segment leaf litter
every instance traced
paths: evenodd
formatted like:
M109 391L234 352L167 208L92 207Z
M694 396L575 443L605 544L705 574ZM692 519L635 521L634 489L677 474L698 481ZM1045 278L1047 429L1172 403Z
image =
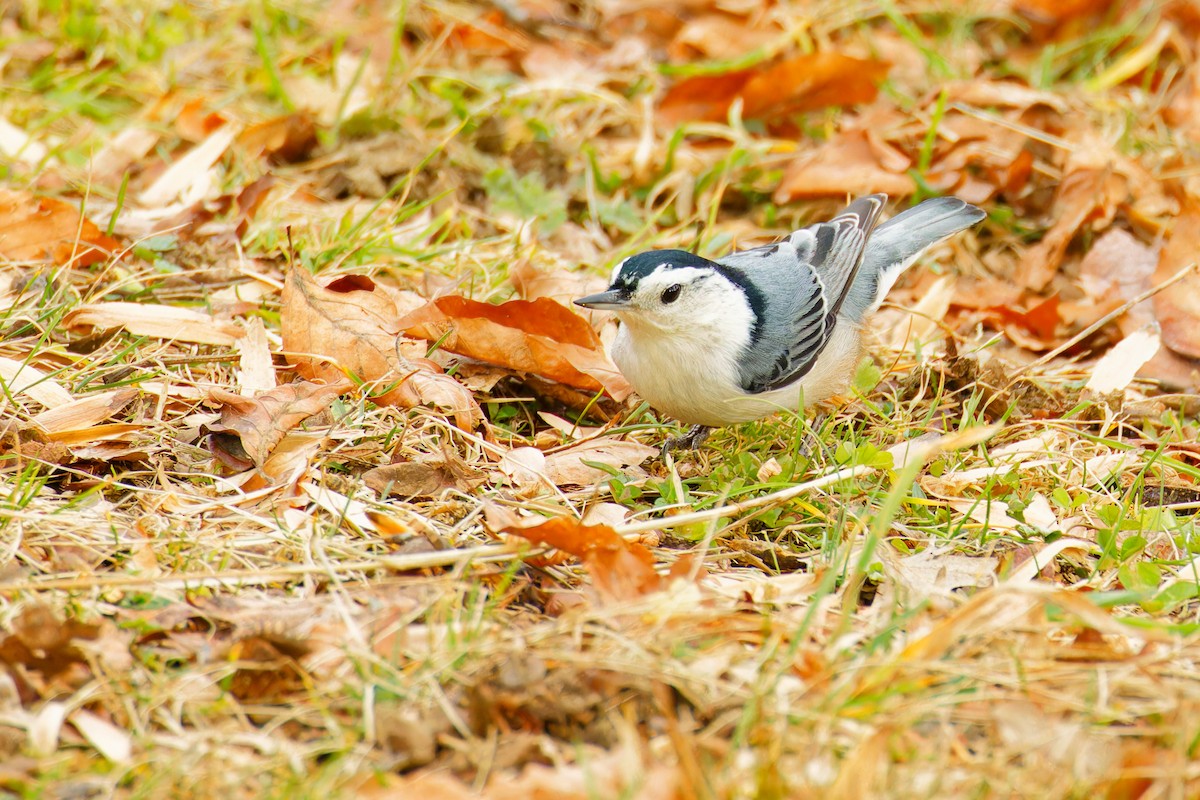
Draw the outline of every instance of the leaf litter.
M1146 797L1197 793L1185 743L1196 739L1195 400L1197 374L1195 285L1197 38L1200 17L1183 1L1139 11L1108 2L995 2L984 17L884 3L870 16L840 4L521 2L482 7L449 2L386 8L151 13L142 46L86 8L33 9L6 20L5 96L0 248L0 786L25 794L170 791L183 794L717 797L966 795ZM877 330L868 391L799 421L784 417L716 433L709 448L658 461L662 421L640 406L605 355L612 315L577 316L569 299L597 290L618 259L648 247L692 247L709 254L779 236L868 191L887 191L897 205L942 192L984 204L990 220L930 253L894 290Z

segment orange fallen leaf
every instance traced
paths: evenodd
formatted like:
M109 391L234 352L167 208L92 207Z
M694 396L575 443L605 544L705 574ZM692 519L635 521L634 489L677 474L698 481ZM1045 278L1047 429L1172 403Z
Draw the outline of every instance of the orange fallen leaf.
M1048 26L1059 26L1071 22L1079 21L1086 17L1097 15L1107 10L1112 4L1114 0L1016 0L1014 9L1035 23Z
M800 199L853 196L882 192L894 197L903 197L912 194L916 188L915 182L905 171L909 163L907 157L895 150L880 153L880 146L871 142L866 130L847 131L839 137L796 159L789 164L773 197L775 203L785 203Z
M244 397L215 387L209 391L210 399L221 405L221 421L208 425L215 434L232 434L240 443L240 448L256 466L261 466L286 434L306 419L326 409L335 397L351 388L351 384L344 380L334 384L319 384L303 381L277 387L256 397ZM230 441L219 435L214 442L214 449L219 447L228 453Z
M439 342L442 349L482 361L542 376L566 385L590 391L604 390L618 401L630 395L630 387L605 353L600 339L585 319L561 304L547 298L531 300L513 300L496 306L455 295L442 297L404 316L398 326L408 335Z
M1192 359L1200 359L1200 274L1194 273L1166 288L1153 298L1154 311L1162 329L1162 341L1171 350ZM1200 198L1189 194L1183 201L1181 212L1175 221L1169 241L1160 256L1157 268L1152 276L1152 284L1158 284L1167 281L1182 269L1200 261Z
M741 97L744 118L766 119L831 106L869 102L877 96L878 84L886 76L889 65L882 61L860 59L833 52L823 52L794 57L769 66L757 67L714 75L701 75L682 80L670 88L659 106L659 117L669 124L678 124L687 121L724 121L733 102Z
M28 260L49 259L57 264L87 266L103 261L122 250L121 243L105 234L73 204L54 198L38 197L28 192L0 189L0 257L12 260Z
M237 138L237 144L253 156L265 156L282 163L295 163L307 157L317 145L316 122L310 112L302 110L294 113L276 117L248 126Z
M416 354L425 350L425 345L405 341L399 336L397 304L386 288L363 276L343 276L322 287L303 269L293 269L285 281L281 322L283 344L298 372L306 378L336 383L348 371L362 380L387 388L386 392L372 399L377 403L409 408L428 404L451 413L460 428L471 430L484 418L469 390L430 361Z
M667 581L654 570L654 555L645 547L637 543L627 541L607 525L586 525L572 518L560 517L528 524L507 519L495 525L498 515L489 515L489 526L495 526L498 532L519 536L537 544L543 544L579 558L586 568L601 599L608 603L626 601L663 589Z
M1119 203L1125 200L1128 193L1128 182L1118 169L1117 159L1110 146L1091 135L1087 135L1069 160L1066 173L1059 187L1054 204L1056 220L1040 242L1028 250L1022 259L1016 278L1021 285L1034 291L1042 291L1057 273L1068 246L1078 231L1090 221L1096 229L1110 222Z
M998 322L998 327L1002 328L1015 343L1026 349L1037 351L1047 350L1058 344L1057 331L1060 321L1059 309L1060 299L1057 293L1047 298L1036 298L1033 306L1023 309L1005 305L989 306L983 310Z

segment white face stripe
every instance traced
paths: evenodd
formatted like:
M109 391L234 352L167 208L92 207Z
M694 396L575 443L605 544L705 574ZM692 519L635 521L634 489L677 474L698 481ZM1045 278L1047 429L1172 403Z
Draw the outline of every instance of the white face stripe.
M615 282L623 267L630 258L627 258L620 261L612 271L610 276L609 283L611 286Z

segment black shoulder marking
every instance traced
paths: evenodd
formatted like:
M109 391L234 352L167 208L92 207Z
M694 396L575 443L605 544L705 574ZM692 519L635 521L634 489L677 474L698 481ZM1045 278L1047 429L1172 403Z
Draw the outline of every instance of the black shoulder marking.
M713 263L712 266L716 272L741 289L745 296L754 318L750 339L750 345L756 344L761 340L765 330L766 299L764 294L748 277L745 272L729 266Z
M819 253L824 252L828 252L832 247L837 231L835 226L826 224L818 227L815 236L815 244L814 251Z

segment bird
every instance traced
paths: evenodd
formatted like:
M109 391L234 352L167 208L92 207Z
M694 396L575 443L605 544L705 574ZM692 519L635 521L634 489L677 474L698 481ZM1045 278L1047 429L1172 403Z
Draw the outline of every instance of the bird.
M774 244L730 253L714 260L680 249L650 250L626 258L614 268L607 290L573 300L581 308L616 312L620 325L609 354L636 392L654 408L692 427L684 435L669 439L663 449L697 448L714 428L753 420L823 401L847 387L863 354L862 333L867 316L878 308L900 275L931 246L981 222L986 212L950 195L928 199L879 224L888 195L876 193L856 199L832 219L801 228Z

